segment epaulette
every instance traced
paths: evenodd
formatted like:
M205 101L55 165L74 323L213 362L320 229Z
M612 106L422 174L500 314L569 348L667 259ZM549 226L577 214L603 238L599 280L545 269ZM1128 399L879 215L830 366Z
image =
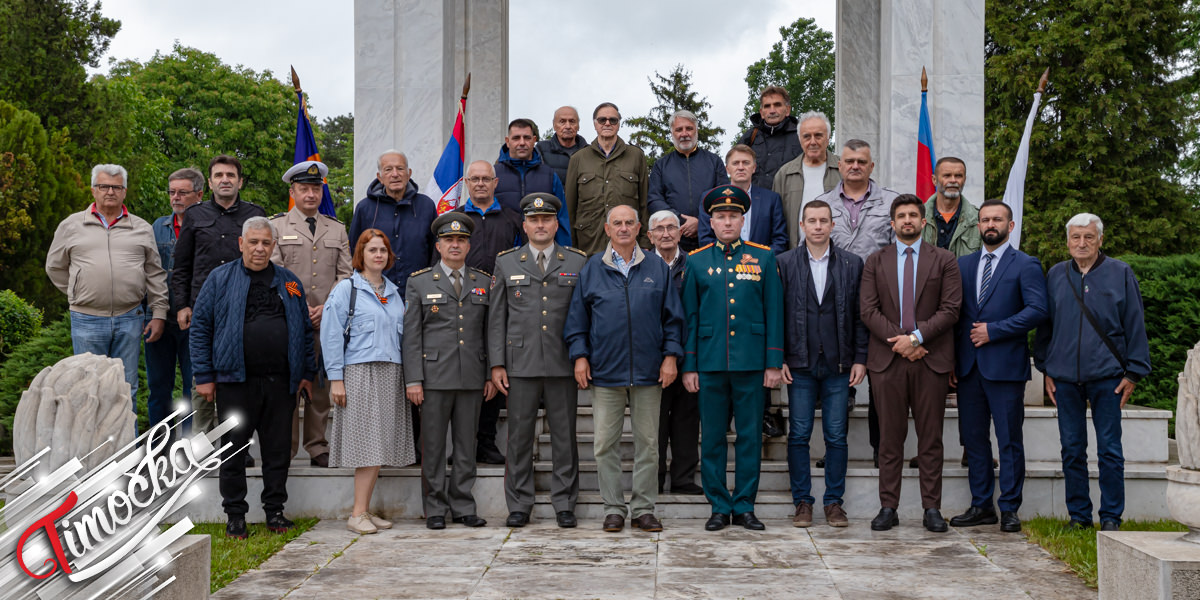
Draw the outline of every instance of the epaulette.
M566 250L576 253L583 257L587 258L586 252L580 249L570 246L565 246Z
M344 224L344 223L335 217L333 216L322 214L319 215L335 222L340 224Z
M769 247L747 240L743 240L743 243L749 246L755 247L764 250L770 251L773 250Z
M490 279L492 276L492 274L488 272L478 268L470 267L470 270L475 271L482 274L486 277Z
M689 256L698 253L711 247L715 244L714 243L710 243L706 245L689 252L688 254Z
M271 220L276 219L283 217L284 217L288 214L285 212L283 213L279 213L274 215L270 217Z
M515 251L519 249L521 247L514 247L502 251L497 254L497 257L502 256Z
M410 274L410 277L414 277L422 274L432 270L432 267L428 267L414 272Z

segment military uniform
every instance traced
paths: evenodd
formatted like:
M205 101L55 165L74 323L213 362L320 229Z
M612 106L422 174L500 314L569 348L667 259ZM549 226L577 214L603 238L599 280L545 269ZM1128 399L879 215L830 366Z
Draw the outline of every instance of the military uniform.
M472 489L476 475L476 432L484 388L487 381L486 330L491 274L464 265L461 269L461 291L457 292L444 261L435 266L413 273L407 282L402 353L406 386L422 385L424 390L421 416L424 434L421 439L423 504L426 518L444 517L448 509L456 520L477 514ZM434 220L433 227L437 235L469 235L472 227L470 219L460 213L447 213ZM453 454L450 481L446 482L446 425L452 428Z
M689 253L681 296L688 324L683 373L698 372L701 431L701 470L704 492L713 508L713 516L752 513L758 486L762 438L763 385L764 369L783 366L783 323L782 290L774 254L769 247L739 240L727 244L715 242ZM719 186L705 196L705 212L748 208L750 198L736 186ZM727 445L725 436L731 411L735 422L735 483L732 495L726 484Z
M496 259L490 303L488 349L490 367L505 367L509 382L505 496L510 513L531 514L535 498L532 451L538 406L544 403L552 445L553 475L551 485L551 500L556 513L573 512L578 496L578 455L576 445L577 386L563 337L563 328L571 297L587 257L582 251L552 243L545 251L545 273L537 262L537 252L529 244L500 253ZM524 214L546 214L554 216L560 203L552 194L530 194L521 202Z

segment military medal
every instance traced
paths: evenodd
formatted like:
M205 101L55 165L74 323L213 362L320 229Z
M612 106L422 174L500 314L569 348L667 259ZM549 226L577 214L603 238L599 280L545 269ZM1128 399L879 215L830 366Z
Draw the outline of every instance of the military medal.
M431 307L431 313L435 313L439 312L439 307L436 305L435 305Z
M520 290L516 290L514 293L514 298L520 298L522 295Z

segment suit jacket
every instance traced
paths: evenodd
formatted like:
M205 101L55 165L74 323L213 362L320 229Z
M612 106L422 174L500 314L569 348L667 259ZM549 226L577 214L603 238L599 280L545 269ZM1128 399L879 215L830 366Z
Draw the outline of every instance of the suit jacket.
M747 240L768 247L777 255L788 249L788 232L784 214L784 209L779 194L767 189L752 185L749 192L751 196L750 230ZM699 244L702 246L717 242L710 223L711 216L701 210L698 230Z
M504 366L510 377L569 377L573 375L573 365L568 359L567 347L563 339L563 329L573 292L587 258L583 251L554 244L547 251L548 255L546 273L542 273L536 263L532 249L527 245L500 253L495 262L489 312L488 354L490 367Z
M976 365L984 379L994 381L1028 381L1031 376L1027 334L1048 318L1049 313L1046 284L1039 260L1009 246L994 267L987 293L982 299L978 297L976 276L984 251L979 251L959 258L958 262L963 284L963 302L959 321L955 333L957 357L956 375L963 377ZM970 336L973 323L987 323L989 342L977 349L971 341Z
M914 293L916 328L921 332L928 355L923 359L933 372L949 374L954 367L954 344L952 329L957 322L962 302L962 284L956 257L948 251L921 241L915 277ZM884 371L897 356L887 338L909 333L900 328L901 318L896 244L891 243L869 256L865 263L860 291L861 317L870 332L867 367L871 371Z
M402 350L405 384L422 383L426 389L445 390L465 390L482 389L488 377L486 355L487 351L486 326L489 301L490 276L481 270L467 267L461 294L456 295L452 282L439 265L412 274L407 282Z

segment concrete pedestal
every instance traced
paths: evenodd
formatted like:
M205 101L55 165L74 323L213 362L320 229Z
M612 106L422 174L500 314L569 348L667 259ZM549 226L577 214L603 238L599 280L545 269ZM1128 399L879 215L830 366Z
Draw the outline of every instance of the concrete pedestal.
M1100 600L1194 600L1200 597L1200 544L1183 541L1181 532L1099 532L1097 545L1099 596Z
M175 558L165 573L165 576L173 575L176 580L154 596L156 600L203 600L209 598L211 562L211 538L207 535L187 535L168 547L169 554Z

